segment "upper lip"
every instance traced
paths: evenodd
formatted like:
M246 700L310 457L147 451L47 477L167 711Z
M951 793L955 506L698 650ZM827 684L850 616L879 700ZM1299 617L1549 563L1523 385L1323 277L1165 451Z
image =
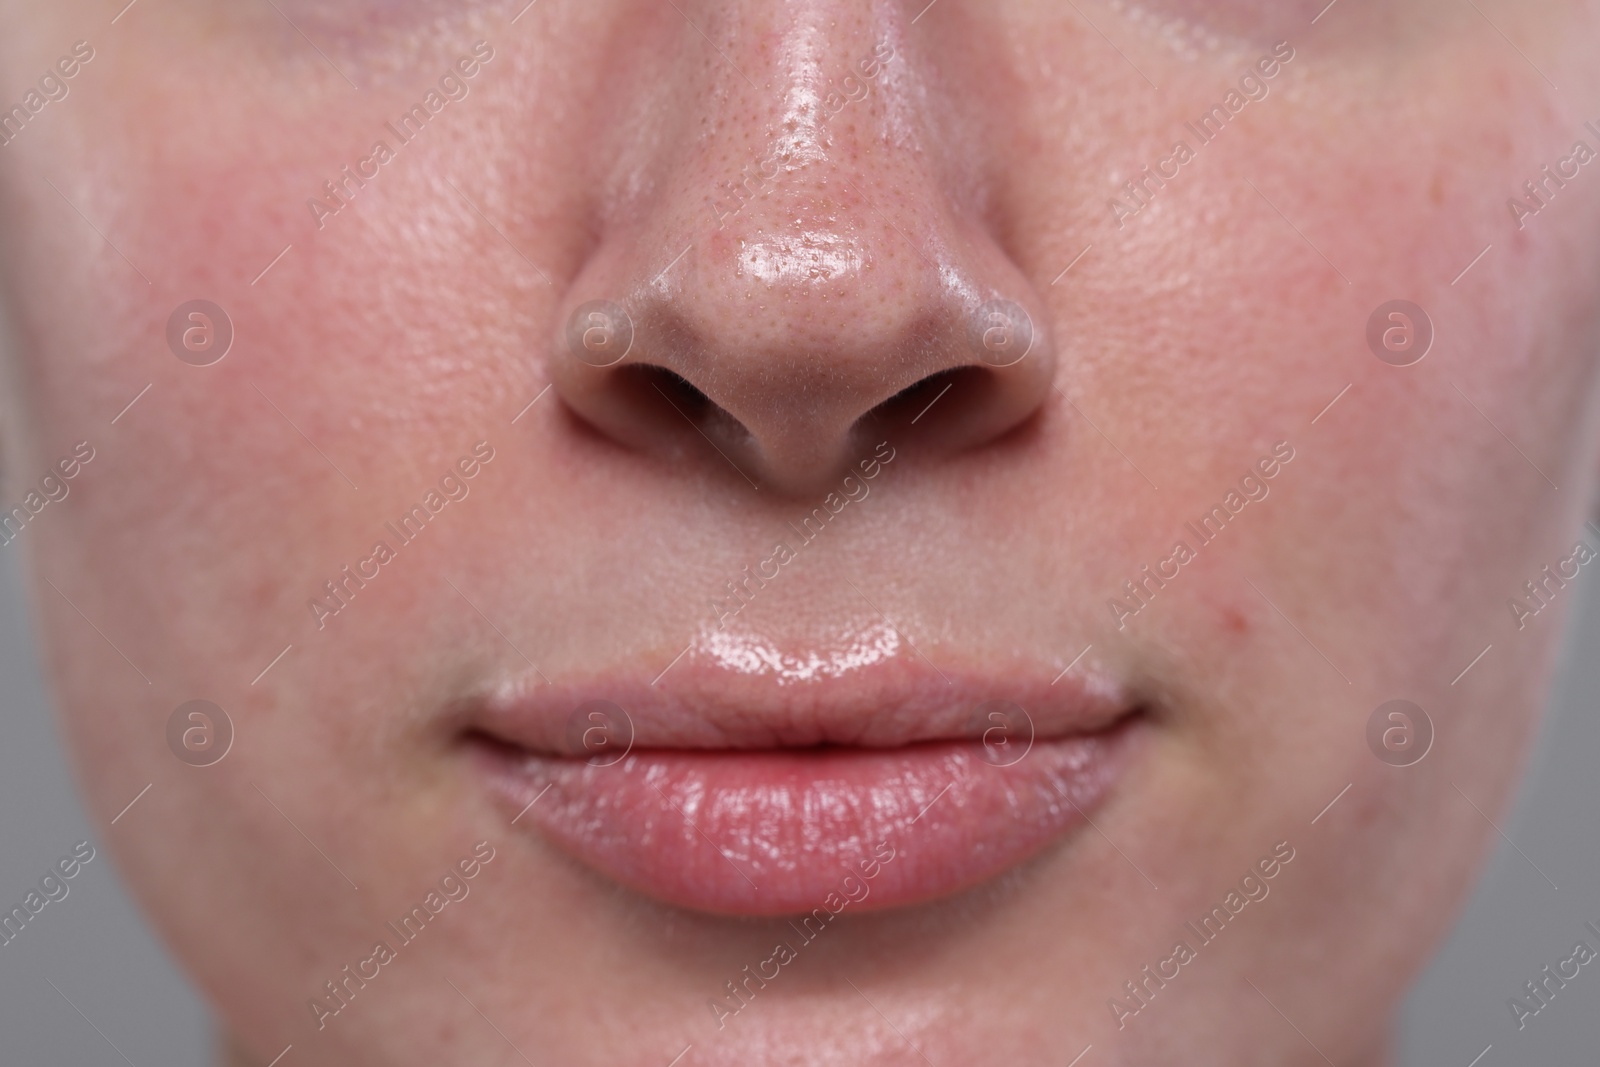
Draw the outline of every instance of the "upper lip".
M626 714L609 743L633 749L750 750L836 746L887 749L940 740L983 741L1002 721L993 717L999 700L1016 706L1002 720L1015 741L1044 740L1096 733L1111 727L1135 709L1125 688L1087 664L1063 676L1009 662L1001 669L933 667L917 660L902 659L796 685L775 685L772 678L741 673L714 664L686 662L657 684L625 672L545 683L523 675L465 704L463 727L535 753L566 757L587 755L574 741L592 701L608 701Z

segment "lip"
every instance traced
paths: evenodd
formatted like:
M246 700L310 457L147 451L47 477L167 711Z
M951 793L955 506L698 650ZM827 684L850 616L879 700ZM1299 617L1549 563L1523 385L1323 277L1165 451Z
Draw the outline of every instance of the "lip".
M1056 681L1010 665L1002 677L986 671L951 674L901 659L877 669L794 687L704 664L685 664L667 687L613 677L537 687L519 681L466 706L460 723L476 769L517 828L541 837L612 880L667 903L708 913L750 916L801 915L821 906L863 911L920 904L966 890L1017 866L1079 827L1120 777L1141 731L1139 710L1116 685L1084 668Z

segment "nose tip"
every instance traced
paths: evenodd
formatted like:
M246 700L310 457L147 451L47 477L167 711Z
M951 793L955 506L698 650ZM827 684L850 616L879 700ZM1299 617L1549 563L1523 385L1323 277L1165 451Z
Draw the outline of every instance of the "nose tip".
M996 214L968 163L982 147L956 144L917 120L915 82L880 71L849 117L828 127L794 118L825 76L806 68L772 73L794 85L780 114L767 114L733 90L685 92L684 129L717 131L691 138L659 137L649 163L653 191L603 225L566 298L550 370L555 389L571 410L606 435L640 452L737 473L756 487L797 495L827 485L886 438L920 462L934 462L980 449L1024 423L1040 408L1054 378L1055 356L1039 295L985 222Z
M1025 422L1040 405L1053 377L1053 351L1033 312L1005 297L978 302L944 291L905 307L869 307L867 319L840 322L837 306L818 296L810 312L798 306L771 317L771 307L756 304L749 315L706 316L691 297L661 298L653 294L625 303L591 299L572 307L553 365L553 381L567 405L594 427L624 445L665 459L728 468L755 486L793 495L824 488L885 439L930 462L978 448Z

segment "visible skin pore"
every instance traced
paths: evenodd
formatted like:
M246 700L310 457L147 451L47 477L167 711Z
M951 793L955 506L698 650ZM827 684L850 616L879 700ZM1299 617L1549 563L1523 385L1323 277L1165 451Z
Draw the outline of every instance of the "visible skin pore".
M1567 0L1337 4L1199 3L918 2L569 0L499 3L145 0L123 14L88 0L0 1L0 107L8 107L80 38L96 55L0 154L0 296L9 330L0 367L0 501L9 506L82 439L97 457L4 551L25 551L46 661L90 810L136 897L220 1016L236 1067L372 1064L545 1064L698 1064L1063 1064L1092 1042L1096 1066L1386 1064L1393 1008L1453 919L1493 836L1484 819L1510 795L1548 683L1567 602L1560 595L1520 630L1506 603L1585 535L1600 481L1600 162L1588 165L1520 228L1505 204L1600 122L1599 4ZM470 694L515 679L653 678L686 648L689 666L734 646L799 658L867 646L945 666L1073 663L1123 681L1145 708L1145 744L1094 820L996 882L931 905L852 916L720 1030L706 1005L744 965L769 956L785 924L679 910L611 883L510 818L475 778L447 712ZM873 444L877 409L902 449L865 500L720 632L709 604ZM699 434L637 381L576 363L563 340L571 311L588 300L629 301L645 353L729 414ZM308 1002L481 839L497 850L462 901L320 1031ZM1280 841L1294 849L1266 896L1120 1028L1109 1003ZM321 627L306 605L481 440L495 450L460 499ZM494 57L321 228L306 205L481 40ZM1217 539L1121 626L1108 605L1282 441L1294 454ZM1280 41L1294 52L1255 99L1120 226L1109 201L1180 138ZM1027 308L1041 341L1017 367L975 372L957 310L999 293ZM174 760L164 732L173 707L198 697L224 706L238 734L224 762L198 769ZM1396 697L1420 703L1438 731L1426 760L1398 769L1373 758L1364 733L1373 708ZM167 316L196 297L223 305L237 334L222 362L194 368L167 351ZM1421 363L1395 368L1366 347L1372 309L1399 298L1425 307L1437 336ZM891 398L936 372L957 385L913 427ZM883 41L894 56L825 122L826 95ZM732 183L779 145L783 172L733 214Z

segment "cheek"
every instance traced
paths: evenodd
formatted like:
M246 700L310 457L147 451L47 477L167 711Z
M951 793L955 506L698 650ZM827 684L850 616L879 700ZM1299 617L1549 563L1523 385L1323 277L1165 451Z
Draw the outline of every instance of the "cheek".
M1368 715L1380 702L1405 693L1474 725L1439 742L1468 764L1522 748L1556 632L1515 636L1505 599L1572 542L1582 524L1581 502L1550 485L1591 484L1596 453L1597 387L1594 256L1573 235L1600 232L1600 200L1569 198L1562 227L1517 232L1503 202L1570 132L1486 44L1481 54L1463 46L1406 75L1419 114L1403 115L1359 86L1320 87L1322 101L1336 101L1305 135L1309 103L1291 91L1292 63L1274 83L1274 92L1156 194L1150 207L1120 228L1109 218L1075 245L1037 253L1063 265L1090 242L1094 248L1067 278L1075 295L1057 297L1077 402L1095 425L1074 418L1086 466L1059 484L1118 486L1119 499L1082 498L1097 518L1084 561L1097 610L1156 562L1214 505L1281 439L1297 453L1211 544L1126 624L1134 638L1174 652L1151 670L1195 714L1181 723L1216 760L1254 768L1274 798L1302 797L1310 818L1348 781L1392 802L1437 808L1434 779L1393 776L1359 743ZM1401 298L1422 304L1434 328L1433 350L1412 367L1383 363L1367 345L1367 322L1379 305ZM1377 142L1426 144L1398 158L1345 141L1339 114ZM1476 830L1449 813L1438 851L1467 856ZM1477 63L1486 76L1468 92L1452 87L1445 66ZM1143 158L1120 147L1102 161L1110 174L1159 157L1165 146ZM1315 183L1286 161L1306 152L1327 162ZM1204 692L1177 682L1199 662L1211 676ZM1450 682L1490 644L1495 647L1456 688ZM1381 848L1376 832L1353 848ZM1309 783L1338 779L1325 796ZM1054 211L1042 189L1034 211ZM1116 196L1110 181L1092 191Z
M248 684L292 642L296 649L272 669L286 678L316 663L352 709L360 705L361 641L313 644L306 603L345 564L356 564L395 520L492 426L508 432L502 397L527 394L537 365L520 359L440 384L440 365L498 328L451 312L528 265L459 200L440 198L426 156L401 157L367 185L355 207L318 233L304 204L340 166L366 153L396 100L339 104L209 70L229 92L196 93L123 70L128 107L159 129L164 152L145 152L104 94L76 93L62 120L81 123L82 142L120 175L116 187L74 186L70 193L135 265L114 256L87 273L69 266L82 251L65 218L13 171L1 189L6 218L22 220L5 251L19 350L34 353L20 373L30 417L23 450L54 463L60 440L88 439L98 454L72 483L72 500L42 513L51 533L31 546L40 571L59 580L134 665L91 649L56 606L43 606L52 659L81 754L105 769L171 760L160 739L167 705L197 694L239 694L227 707L238 720L268 689ZM181 303L198 298L219 303L235 331L231 351L211 367L191 366L167 352L167 318ZM430 546L419 546L386 567L367 593L374 612L421 613ZM182 679L186 692L153 697L127 719L92 711L143 678ZM107 774L101 807L114 812L127 802L119 775ZM470 128L440 126L429 151L447 151ZM92 71L109 78L122 58L106 48ZM61 140L55 147L68 169L90 165ZM70 285L32 285L26 262ZM437 541L447 545L452 509L474 506L470 499L445 508ZM470 151L456 143L455 157L469 173ZM348 722L370 721L379 714L371 705ZM555 259L525 240L537 262ZM492 465L471 487L491 481Z

